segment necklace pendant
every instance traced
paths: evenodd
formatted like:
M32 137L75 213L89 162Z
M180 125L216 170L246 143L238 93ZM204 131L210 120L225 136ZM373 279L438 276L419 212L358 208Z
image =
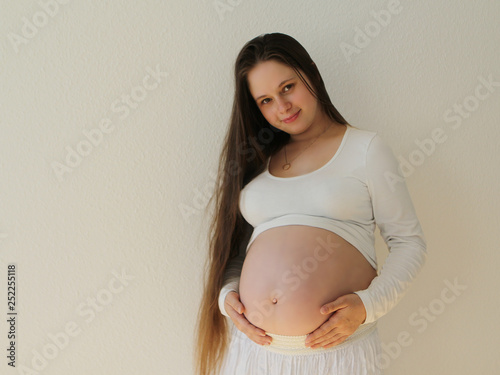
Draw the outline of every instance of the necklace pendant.
M284 164L282 168L285 170L288 170L290 168L291 164L289 163L285 163L287 164Z

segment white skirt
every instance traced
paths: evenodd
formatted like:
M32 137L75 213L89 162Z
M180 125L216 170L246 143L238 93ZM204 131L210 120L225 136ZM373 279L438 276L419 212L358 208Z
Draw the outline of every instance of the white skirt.
M295 336L286 336L265 332L273 338L271 344L266 346L260 345L249 339L245 334L238 330L229 318L231 340L219 375L357 375L381 375L382 371L379 363L382 350L376 321L368 324L363 324L350 336L342 343L327 349L321 348L314 349L304 346L307 335Z

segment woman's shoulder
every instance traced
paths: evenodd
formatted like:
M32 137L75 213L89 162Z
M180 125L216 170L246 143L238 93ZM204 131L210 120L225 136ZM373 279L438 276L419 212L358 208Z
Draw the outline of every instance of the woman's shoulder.
M376 134L377 132L377 131L361 128L347 123L346 126L348 126L352 131L357 132L361 134L369 135L370 134Z
M353 143L360 143L364 144L368 146L375 137L380 137L378 132L376 131L356 127L350 124L345 124L348 126L350 142Z

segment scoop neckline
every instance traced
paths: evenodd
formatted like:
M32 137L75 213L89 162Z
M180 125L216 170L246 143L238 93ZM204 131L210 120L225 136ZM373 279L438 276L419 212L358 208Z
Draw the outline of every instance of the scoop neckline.
M271 156L269 156L266 165L265 174L269 177L273 179L280 180L291 180L300 179L311 175L317 173L326 168L336 159L341 152L351 129L351 126L348 124L346 124L347 128L342 138L342 140L337 150L330 160L326 162L323 166L313 171L301 175L289 177L280 177L272 175L269 171L269 167Z

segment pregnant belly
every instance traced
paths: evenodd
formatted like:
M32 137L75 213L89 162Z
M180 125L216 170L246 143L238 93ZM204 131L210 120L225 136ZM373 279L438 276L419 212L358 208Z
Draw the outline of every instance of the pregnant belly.
M250 323L268 332L284 335L303 335L312 332L330 317L333 313L326 315L320 313L321 306L334 300L339 296L367 288L372 280L378 273L355 247L338 235L326 229L302 225L287 225L268 229L257 236L249 248L242 268L239 289L240 299L245 307L244 315Z

